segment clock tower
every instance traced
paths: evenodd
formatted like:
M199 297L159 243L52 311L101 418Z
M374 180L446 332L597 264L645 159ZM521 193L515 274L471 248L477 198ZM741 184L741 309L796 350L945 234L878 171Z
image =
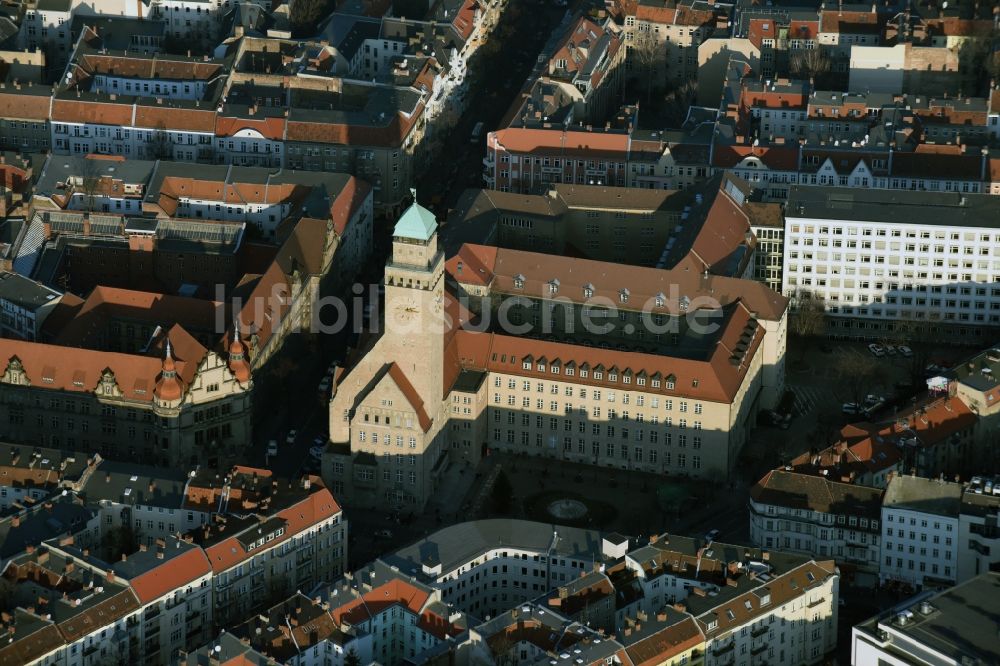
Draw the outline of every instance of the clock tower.
M399 364L427 406L440 405L443 397L443 345L444 323L443 309L444 287L444 257L437 244L437 223L432 212L418 204L414 198L414 203L404 212L395 225L392 242L392 254L385 270L385 333L383 337L388 355Z

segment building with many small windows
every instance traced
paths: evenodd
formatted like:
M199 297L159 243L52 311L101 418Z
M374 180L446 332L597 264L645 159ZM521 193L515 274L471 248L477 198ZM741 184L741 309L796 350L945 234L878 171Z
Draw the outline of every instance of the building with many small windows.
M882 490L834 481L823 475L813 475L778 469L768 473L752 488L750 493L751 541L760 547L803 553L818 557L835 559L843 570L875 573L879 570L881 504Z
M896 581L918 587L926 586L937 587L952 585L958 580L959 516L963 488L961 484L904 475L893 477L886 488L882 508L882 536L880 578L881 582Z
M720 224L708 224L672 270L646 268L467 244L445 263L432 213L415 204L398 220L393 235L393 253L385 272L385 322L387 331L353 365L337 373L330 411L331 450L324 464L324 480L362 505L423 508L449 463L476 463L488 448L617 468L721 479L729 476L760 408L775 405L784 387L786 300L758 282L718 274L747 267L752 263L744 245L746 218L727 207L733 192L718 195Z
M1000 200L988 195L918 192L899 193L867 189L826 188L792 186L785 212L783 293L793 299L807 293L825 304L829 322L828 333L840 337L871 339L947 335L971 342L981 341L1000 324Z

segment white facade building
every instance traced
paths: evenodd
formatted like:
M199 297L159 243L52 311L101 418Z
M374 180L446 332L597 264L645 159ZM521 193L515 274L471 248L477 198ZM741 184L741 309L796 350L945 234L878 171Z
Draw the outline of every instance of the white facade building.
M880 582L896 581L918 587L929 585L950 585L958 581L959 523L959 508L963 489L961 484L901 475L890 480L884 496L882 510L882 561L880 571Z
M910 192L903 195L866 189L792 187L786 211L782 293L793 297L806 292L825 302L833 334L877 339L902 322L911 322L933 333L947 329L969 339L983 336L986 329L1000 324L1000 200L986 195Z

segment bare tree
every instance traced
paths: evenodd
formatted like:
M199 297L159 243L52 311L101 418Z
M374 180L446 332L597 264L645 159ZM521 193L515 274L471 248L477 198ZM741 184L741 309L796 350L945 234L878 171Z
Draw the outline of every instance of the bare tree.
M860 353L847 351L840 354L835 362L836 373L842 378L850 381L844 382L847 387L849 401L858 405L862 404L863 400L870 390L879 385L884 376L878 363L874 358Z
M812 79L821 77L830 71L831 64L829 58L818 48L800 50L790 58L789 67L790 71L795 77L803 79Z
M147 148L147 152L152 159L167 159L172 157L173 153L173 149L169 135L166 129L165 124L161 121L153 131Z
M300 34L314 34L320 21L328 12L331 4L326 0L292 0L290 4L290 21L294 30Z
M680 127L687 118L690 108L695 102L698 90L697 82L693 80L686 80L664 97L664 118L670 127Z
M640 78L645 78L647 102L651 100L655 83L661 78L660 64L665 61L665 47L650 30L637 29L632 35L632 39L629 43L629 54L632 58L633 66L633 76Z
M826 329L826 306L823 300L810 291L800 289L795 291L790 300L789 326L792 333L801 338L808 338L823 335ZM805 356L805 344L799 344L800 355Z
M82 163L80 173L81 184L80 188L84 198L83 206L86 211L93 212L95 203L96 195L100 185L101 174L98 166L96 160L89 158L85 158Z

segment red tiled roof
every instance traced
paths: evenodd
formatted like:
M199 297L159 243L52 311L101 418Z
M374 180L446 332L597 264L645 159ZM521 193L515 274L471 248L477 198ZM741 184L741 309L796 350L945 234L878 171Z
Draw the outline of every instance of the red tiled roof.
M351 219L364 204L372 189L371 184L351 176L341 192L336 194L331 205L331 215L336 233L340 236L344 234Z
M113 125L127 127L132 125L133 108L132 104L106 103L57 98L52 101L51 120L56 121L88 124Z
M720 168L735 168L748 158L755 158L769 169L777 171L797 171L799 160L799 146L759 146L731 145L727 146L717 145L713 152L713 166Z
M163 564L152 569L129 581L132 588L143 605L151 603L177 589L185 586L201 577L211 573L211 567L204 551L200 548L189 548L186 552L176 557L165 560Z
M143 128L190 131L213 133L215 126L215 111L211 110L184 109L165 106L150 106L137 104L135 108L135 115L134 126Z
M13 119L43 121L48 120L51 98L47 95L23 94L9 88L0 92L0 117Z
M571 131L525 128L508 128L491 133L491 142L500 150L514 154L574 155L599 157L605 156L623 159L628 154L629 144L629 136L623 133Z
M345 622L356 624L369 620L388 608L398 605L405 608L415 615L420 614L429 598L429 593L416 587L401 579L393 579L385 584L375 587L360 597L330 611L332 615L339 625Z
M75 393L91 393L96 391L104 371L111 370L119 388L127 399L148 402L153 399L153 387L161 368L161 360L154 357L124 354L5 339L0 339L0 367L6 372L12 359L16 358L22 363L26 377L35 388L48 388ZM178 369L185 371L188 364L183 360L177 360Z
M278 512L275 516L285 520L287 524L284 533L269 542L271 548L284 542L306 529L338 514L341 510L327 488L319 488L307 497L288 508ZM252 554L244 550L235 535L205 549L206 554L215 573L220 573L229 569L250 558Z
M243 129L252 129L260 133L264 138L280 142L284 136L286 120L284 117L252 118L227 117L220 115L215 122L215 134L222 137L233 136Z

